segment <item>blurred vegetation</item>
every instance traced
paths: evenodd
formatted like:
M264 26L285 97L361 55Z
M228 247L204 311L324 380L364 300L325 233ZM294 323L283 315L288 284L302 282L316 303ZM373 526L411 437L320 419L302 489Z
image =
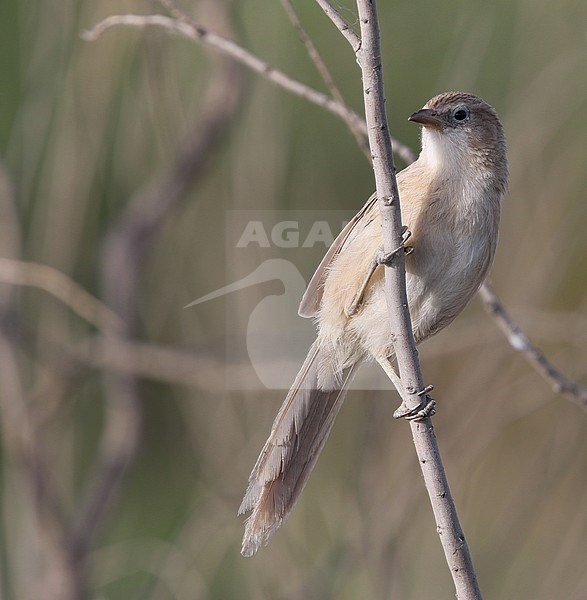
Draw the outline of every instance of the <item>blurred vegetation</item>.
M154 235L141 261L132 329L127 333L135 340L193 355L195 375L175 384L148 373L138 378L141 432L118 491L108 505L86 555L87 597L113 599L408 599L451 598L454 594L406 425L391 419L398 397L387 392L351 392L316 469L291 519L253 560L239 556L243 520L235 516L249 473L283 395L280 391L229 391L222 386L227 304L221 299L184 312L183 305L228 283L227 266L240 258L229 254L224 238L226 210L357 209L374 188L370 168L341 121L244 70L238 111L229 118L204 167ZM114 29L92 44L80 40L80 32L110 14L163 12L157 3L144 1L4 0L0 4L0 146L2 169L0 254L54 267L112 306L104 289L104 243L134 194L165 178L187 138L196 135L206 96L223 66L214 51L160 30ZM511 182L491 284L528 333L566 374L585 384L587 248L587 86L586 5L574 0L420 1L379 2L389 112L394 136L417 149L419 132L405 118L440 90L459 89L478 93L499 110L508 136ZM553 392L509 346L477 299L449 329L420 349L423 368L440 404L435 422L450 481L485 596L492 599L585 600L587 593L587 414ZM1 285L2 341L0 345L2 417L0 596L7 599L49 598L68 535L84 504L112 396L108 380L117 370L77 357L79 343L96 336L96 330L55 298L35 288ZM322 90L320 80L277 1L229 2L230 19L218 21L214 1L184 1L183 6L196 17L290 74ZM361 88L354 55L313 2L295 2L302 21L324 57L348 102L360 112ZM22 415L8 418L16 396L33 416L31 438L41 453L45 471L14 450ZM60 504L61 519L47 520L43 478L49 481ZM349 21L356 22L353 1L335 3ZM317 263L297 265L307 278ZM245 324L249 314L243 309L235 316Z

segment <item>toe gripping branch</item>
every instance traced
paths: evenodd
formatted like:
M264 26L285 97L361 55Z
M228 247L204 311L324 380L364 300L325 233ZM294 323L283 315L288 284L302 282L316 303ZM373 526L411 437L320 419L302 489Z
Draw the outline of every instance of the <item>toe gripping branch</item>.
M436 412L436 401L429 396L429 393L434 389L434 385L428 385L421 390L416 392L408 390L411 393L421 398L420 404L414 408L408 408L404 401L393 414L394 418L406 418L407 420L419 422L433 416Z
M390 252L385 253L382 247L377 250L374 256L373 260L377 265L388 265L396 254L397 255L402 249L406 255L411 254L414 250L413 246L406 246L407 241L411 235L411 231L403 224L401 232L401 241L399 246Z
M344 309L347 317L353 316L359 309L364 299L365 294L370 281L377 267L381 265L388 265L396 254L402 250L404 251L406 255L411 253L415 249L411 246L404 245L411 235L409 230L405 224L402 228L400 246L388 253L385 253L382 247L378 248L373 257L368 270L359 288L353 298L348 308Z

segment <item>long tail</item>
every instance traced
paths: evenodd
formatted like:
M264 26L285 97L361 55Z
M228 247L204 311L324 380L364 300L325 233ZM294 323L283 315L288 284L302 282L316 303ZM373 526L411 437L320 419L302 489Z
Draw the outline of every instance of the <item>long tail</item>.
M303 489L328 436L341 405L352 376L353 366L346 370L337 389L325 391L318 389L318 368L320 351L315 341L307 357L274 421L270 435L262 450L250 476L247 490L239 509L239 514L252 510L245 523L245 531L241 553L245 556L253 556L262 543L266 543L290 512Z

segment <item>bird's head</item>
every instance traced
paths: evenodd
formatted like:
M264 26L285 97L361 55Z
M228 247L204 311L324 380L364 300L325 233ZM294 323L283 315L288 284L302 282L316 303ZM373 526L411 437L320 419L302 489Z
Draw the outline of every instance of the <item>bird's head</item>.
M505 138L502 125L495 110L478 96L469 93L457 92L447 92L438 95L428 101L424 107L411 115L408 120L422 124L422 157L439 168L448 170L473 168L489 170L506 184L507 180L507 166Z

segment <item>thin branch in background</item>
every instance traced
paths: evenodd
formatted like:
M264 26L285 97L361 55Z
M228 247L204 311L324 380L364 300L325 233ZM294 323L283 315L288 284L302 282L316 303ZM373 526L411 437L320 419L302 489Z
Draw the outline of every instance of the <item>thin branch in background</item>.
M365 122L357 113L350 111L334 99L288 76L268 63L260 59L237 44L213 32L207 28L193 21L182 21L161 15L128 15L113 15L99 22L91 29L84 32L81 37L87 41L95 41L108 29L119 26L140 27L157 26L172 32L180 34L190 39L210 45L222 53L257 73L277 86L318 106L346 121L346 119L352 120L358 130L366 134ZM413 152L409 148L394 139L394 150L400 158L408 163L413 161Z
M352 46L355 53L359 49L361 42L360 38L357 34L331 4L326 0L316 0L325 13L333 22L342 34ZM182 22L191 23L190 17L179 8L175 0L159 0L159 3L168 10L171 15ZM295 14L290 3L289 8L285 7L289 14L290 10ZM298 28L294 22L294 29ZM297 16L294 18L297 20Z
M327 66L314 43L305 30L290 0L281 0L281 3L293 26L304 45L310 58L318 71L322 79L333 98L346 109L346 115L344 118L360 149L366 157L368 161L371 161L370 150L363 131L357 126L356 119L353 119L351 110L346 103Z
M480 289L479 294L487 310L495 320L505 335L509 343L516 351L521 352L526 359L543 378L550 383L555 392L563 394L581 408L587 411L587 388L569 379L559 371L529 339L508 312L495 293L488 284L484 283Z
M43 434L38 407L24 387L24 370L20 363L20 353L7 331L15 326L10 316L14 299L14 287L6 286L0 292L0 421L3 454L6 458L4 478L9 479L13 468L23 474L24 486L10 493L19 495L24 493L21 504L26 519L32 519L38 527L34 545L41 544L43 563L35 565L36 577L28 577L26 582L13 581L13 592L19 597L42 597L51 600L74 600L77 587L76 575L67 553L67 530L64 507L55 482L55 471L50 464L50 458ZM110 327L116 322L103 306L96 310L98 302L68 278L58 271L32 263L25 263L16 259L0 258L0 281L13 285L37 285L56 295L83 316L94 316L97 323ZM6 170L0 164L0 251L4 256L17 257L21 254L21 226L18 216L14 186ZM5 554L0 562L9 570L14 566ZM17 531L18 542L26 547L25 535ZM5 531L7 542L11 541L10 534ZM6 513L8 520L13 515ZM28 515L29 506L33 511Z
M210 352L202 353L189 352L170 347L166 347L151 343L132 341L113 337L97 336L73 345L59 344L60 358L65 356L67 361L115 373L130 375L137 378L154 380L179 385L188 386L197 390L204 390L211 393L223 393L226 389L226 372L229 368L233 376L244 382L252 378L250 366L237 364L227 365L223 359L210 356Z
M357 55L362 71L366 118L381 216L384 251L389 253L395 248L401 247L402 231L401 211L391 144L386 117L379 32L375 0L357 0L362 43ZM454 583L457 596L460 600L481 600L481 595L469 550L456 511L440 455L431 419L427 417L420 422L410 422L414 443L436 520L439 536ZM392 265L385 268L385 292L391 329L394 333L393 345L401 379L394 383L405 404L410 408L420 406L420 396L425 389L412 329L407 300L404 254L400 252L395 254Z
M191 17L186 13L180 9L175 0L158 0L159 4L169 12L172 16L178 20L189 24L193 22Z
M121 330L123 322L114 312L61 271L45 265L0 257L0 282L14 285L35 287L43 290L57 298L74 312L104 333L111 333Z
M77 580L75 570L69 560L67 549L66 526L62 502L56 491L52 475L54 470L48 463L48 456L35 422L22 385L22 377L15 347L0 327L0 408L4 451L22 470L30 487L29 491L34 509L33 517L39 528L39 540L43 548L44 567L31 584L36 587L36 592L43 592L30 597L42 597L51 600L72 600L77 597Z
M232 41L218 35L207 28L195 22L182 21L161 15L114 15L105 19L83 34L83 39L87 41L95 41L106 31L112 27L121 26L140 27L157 26L173 32L181 34L195 41L199 41L207 44L263 76L280 87L319 106L340 117L344 117L345 109L336 101L306 85L289 77L268 63L263 61ZM352 117L359 126L362 120L359 115L353 113Z
M125 328L120 334L123 339L130 339L136 331L138 309L140 302L140 280L148 261L148 254L162 226L188 197L187 193L202 178L214 149L220 144L241 107L244 88L240 70L234 61L216 59L219 63L211 70L213 79L210 84L195 127L181 146L167 176L136 192L118 220L111 228L104 243L101 266L103 291L106 302L124 319ZM83 577L87 579L84 570L87 556L96 533L102 524L123 481L125 472L134 457L138 442L141 417L137 379L131 375L112 374L105 379L107 406L99 453L89 475L84 501L72 535L71 552ZM131 25L157 24L196 39L205 39L228 54L239 47L226 39L193 26L160 16L143 18L131 16L121 19ZM207 14L214 14L226 28L230 30L227 3L211 0L206 5ZM102 31L118 21L116 16Z
M315 92L318 96L310 94L305 99L335 113L345 122L357 141L360 148L371 161L368 145L362 137L367 135L365 120L346 104L317 49L303 28L289 0L282 0L283 5L294 27L298 32L325 84L334 99L333 111L328 105L322 104L322 94L295 80L291 80L307 89ZM327 0L316 0L319 5L347 40L355 52L360 48L360 38L352 28ZM160 4L166 8L172 16L184 23L203 29L201 25L197 24L184 12L179 8L174 0L159 0ZM416 156L410 148L393 138L393 150L407 165L415 161ZM273 71L280 72L273 67L267 66L272 70L267 73L257 71L265 77ZM273 82L282 87L279 81ZM287 90L296 94L292 88ZM331 102L333 98L324 97ZM316 99L321 101L316 103Z

